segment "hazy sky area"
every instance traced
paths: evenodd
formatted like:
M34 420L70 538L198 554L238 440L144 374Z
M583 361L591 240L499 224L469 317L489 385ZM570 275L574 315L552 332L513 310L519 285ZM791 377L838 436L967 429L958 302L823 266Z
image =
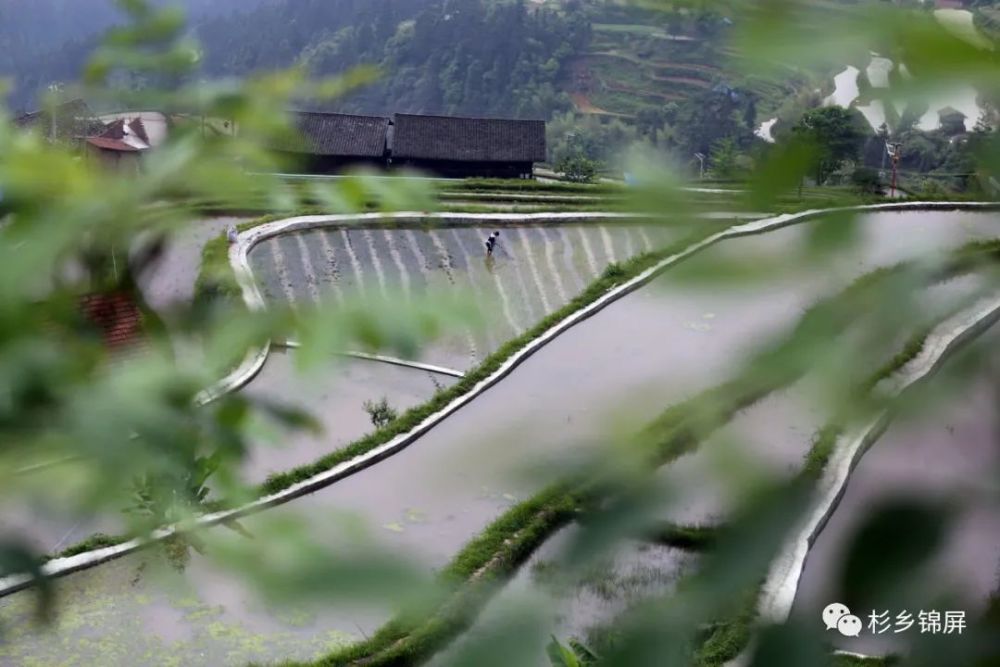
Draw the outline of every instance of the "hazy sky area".
M99 35L121 19L122 14L114 0L0 0L0 76L13 80L14 88L9 97L10 106L16 110L35 107L35 91L46 86L49 81L72 79ZM246 11L272 0L152 0L155 5L178 5L184 8L192 22L237 11Z

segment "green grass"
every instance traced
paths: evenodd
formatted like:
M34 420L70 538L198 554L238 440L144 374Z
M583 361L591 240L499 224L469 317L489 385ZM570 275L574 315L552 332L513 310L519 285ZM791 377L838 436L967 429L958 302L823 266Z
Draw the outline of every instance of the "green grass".
M901 664L901 659L894 656L866 658L860 658L855 656L835 655L832 661L833 667L890 667L893 665Z
M450 182L442 188L447 191L481 191L526 193L539 192L590 194L592 195L605 193L614 194L620 194L628 191L624 185L603 183L597 184L585 184L562 182L552 183L533 180L509 179L468 179L459 181Z
M719 532L725 528L718 526L684 525L667 522L650 531L645 538L647 541L665 546L691 551L703 551L712 547L717 543Z
M113 536L100 533L96 533L85 540L66 549L54 556L46 558L46 560L57 557L61 558L70 557L91 551L104 548L115 546L124 542L127 538L120 536Z
M755 587L741 595L735 606L736 610L731 616L717 623L695 652L694 661L695 667L717 667L737 657L750 640L756 615L756 602L760 591Z
M748 643L755 618L754 607L741 606L712 633L699 652L699 665L712 666L719 665L735 658ZM816 435L805 458L803 467L799 474L800 478L814 485L821 478L839 437L844 433L845 428L841 420L836 419L823 427ZM934 326L930 324L921 328L906 342L898 353L860 385L859 392L867 394L881 381L896 373L921 353ZM953 252L954 261L936 277L940 281L973 269L983 260L993 262L1000 260L1000 240L971 243ZM835 662L839 665L885 665L896 664L892 661L848 661ZM882 277L902 268L894 267L876 273ZM876 278L867 278L860 285L867 283ZM759 592L752 597L756 602Z
M548 489L505 513L462 551L445 571L446 581L460 585L453 594L457 599L439 601L439 612L420 622L406 620L406 615L389 623L369 640L320 660L315 665L343 665L358 662L376 665L413 664L427 658L468 626L494 587L484 587L478 580L467 592L461 589L461 581L468 581L488 563L495 564L489 571L490 579L497 582L510 577L533 550L564 525L578 512L599 502L609 492L599 481L567 480ZM751 380L739 380L726 383L668 409L639 435L638 445L649 449L651 467L658 468L693 449L710 434L711 427L718 428L739 412L778 388L789 385L801 373L785 372L763 376L751 372ZM748 639L752 628L755 590L735 615L716 626L699 653L705 664L718 664L715 660L721 656L735 656ZM713 545L718 534L715 528L666 525L652 537L662 543L680 548L703 549ZM837 300L848 300L856 290L886 276L886 271L878 271L871 277L863 277L837 297L823 303L825 308ZM811 327L817 306L805 314L792 337ZM509 557L505 551L512 543L517 545L516 557ZM518 540L524 530L529 530L530 539ZM618 274L623 269L614 268L606 272Z
M312 663L293 663L329 667L354 664L374 666L418 664L432 656L456 636L469 627L483 605L491 599L499 584L507 580L548 536L570 521L577 511L577 501L562 487L554 486L542 494L509 510L467 545L439 575L440 583L450 592L439 599L432 609L400 614L365 641L337 651Z
M629 34L637 34L651 36L666 36L665 32L659 28L651 25L631 24L599 23L592 23L591 26L596 32L609 32Z
M521 335L507 342L454 385L438 393L429 401L406 412L390 425L322 458L311 464L269 477L257 491L262 495L276 493L304 480L326 471L338 464L361 455L401 434L408 432L425 419L465 394L496 371L511 357L567 317L597 300L611 290L654 265L660 260L721 229L723 225L709 224L688 238L662 250L637 256L623 263L611 266L582 292L563 307L551 313Z

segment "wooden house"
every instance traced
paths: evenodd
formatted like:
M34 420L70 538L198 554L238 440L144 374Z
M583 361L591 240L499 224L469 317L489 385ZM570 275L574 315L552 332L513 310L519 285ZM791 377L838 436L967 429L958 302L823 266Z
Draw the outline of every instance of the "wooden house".
M352 167L368 166L376 168L384 168L387 161L387 142L390 120L384 117L354 115L334 113L297 111L293 113L293 124L302 137L302 141L274 147L278 152L286 155L295 170L303 173L322 174L338 173Z
M545 122L538 120L517 120L486 118L466 118L428 115L396 114L390 132L389 144L390 164L393 168L407 167L449 178L532 178L534 163L546 160Z

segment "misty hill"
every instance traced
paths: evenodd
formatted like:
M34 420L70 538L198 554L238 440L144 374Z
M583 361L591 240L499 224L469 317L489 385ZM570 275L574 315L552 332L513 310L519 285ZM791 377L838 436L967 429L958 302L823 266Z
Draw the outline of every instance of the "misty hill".
M10 97L10 105L16 109L35 107L37 92L55 81L74 81L79 73L80 65L93 48L100 34L124 19L114 0L0 0L0 77L12 78L16 86ZM219 16L229 16L236 12L249 11L272 0L153 0L155 5L175 5L183 8L193 23Z
M205 50L204 68L209 75L232 76L304 63L317 75L333 75L360 64L376 64L384 74L378 83L335 105L338 110L381 113L392 111L549 117L568 110L630 117L696 96L717 84L745 84L731 65L733 54L720 47L727 26L725 17L709 9L665 13L594 0L185 0L194 31ZM73 80L96 34L116 20L110 0L0 0L0 18L13 20L0 29L0 72L13 76L18 84L11 103L30 107L32 95L51 81ZM777 85L750 81L762 98L782 99L801 84L801 77L790 76Z

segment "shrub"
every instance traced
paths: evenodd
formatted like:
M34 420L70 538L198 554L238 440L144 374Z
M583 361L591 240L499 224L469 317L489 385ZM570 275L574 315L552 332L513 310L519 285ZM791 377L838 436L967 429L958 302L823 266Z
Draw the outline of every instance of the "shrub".
M379 402L367 401L364 404L364 410L368 413L373 425L379 430L387 426L398 418L398 412L390 406L386 397L383 397Z
M556 171L564 174L566 178L572 182L579 183L589 183L593 181L597 175L598 167L597 163L581 154L577 154L564 157L556 164Z
M860 166L853 170L850 177L850 181L853 188L860 194L866 195L875 194L881 194L882 190L882 184L878 172L874 169L868 167Z

